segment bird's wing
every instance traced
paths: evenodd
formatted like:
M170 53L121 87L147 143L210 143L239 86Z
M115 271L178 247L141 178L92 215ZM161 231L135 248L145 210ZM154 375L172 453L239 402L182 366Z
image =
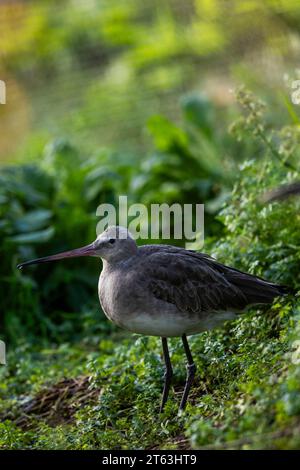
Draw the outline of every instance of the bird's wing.
M211 258L205 255L198 254L185 250L174 247L161 246L156 250L148 246L147 260L143 266L147 287L155 297L169 303L175 304L180 311L185 311L199 312L225 310L240 310L244 309L248 302L246 297L240 289L226 279L226 275L214 268Z
M292 196L300 194L300 181L292 183L284 185L283 185L266 193L262 196L262 202L268 202L279 201L284 200Z

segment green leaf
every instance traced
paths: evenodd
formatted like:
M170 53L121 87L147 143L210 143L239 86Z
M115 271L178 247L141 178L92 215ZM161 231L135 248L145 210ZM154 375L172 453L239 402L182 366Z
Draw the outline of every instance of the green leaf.
M50 210L42 209L37 209L27 213L22 217L17 219L14 224L15 229L20 232L30 232L41 229L48 223L53 214Z
M9 241L11 241L18 244L33 244L44 243L50 240L53 236L56 230L52 227L47 228L47 229L29 233L14 236L9 238Z
M166 118L162 116L157 115L151 117L148 122L148 128L150 133L154 139L154 141L158 149L162 151L166 151L170 150L175 146L186 147L188 143L188 138L184 131L177 127Z

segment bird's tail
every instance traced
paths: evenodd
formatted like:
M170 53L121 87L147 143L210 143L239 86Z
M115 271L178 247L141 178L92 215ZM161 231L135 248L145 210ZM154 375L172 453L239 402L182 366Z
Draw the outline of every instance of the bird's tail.
M285 285L281 285L270 282L262 278L248 274L240 272L236 270L230 269L231 273L227 273L227 279L237 287L244 295L246 299L248 304L267 304L272 303L275 298L283 296L293 292L293 290Z

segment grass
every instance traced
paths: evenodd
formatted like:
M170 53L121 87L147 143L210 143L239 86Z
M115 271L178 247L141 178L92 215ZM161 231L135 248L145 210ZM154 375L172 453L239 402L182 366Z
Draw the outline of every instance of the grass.
M286 165L289 161L294 168L298 160L298 128L289 126L277 131L271 129L263 114L263 107L251 94L242 90L238 99L246 114L230 128L244 144L256 142L256 159L247 160L240 166L236 184L214 222L221 224L221 235L206 239L205 250L220 261L237 268L295 288L295 294L275 301L272 306L252 310L220 328L190 338L190 344L197 367L197 375L186 411L178 417L178 408L185 381L185 358L180 339L171 339L170 350L175 373L172 392L163 414L159 414L163 372L159 338L130 336L108 326L91 307L82 314L75 309L83 295L77 288L85 280L92 285L92 272L82 271L78 285L73 277L79 270L66 268L47 280L36 277L13 278L9 285L18 292L21 281L26 282L26 295L20 300L12 294L15 306L8 302L4 309L6 330L25 331L23 318L29 318L26 328L31 334L16 342L15 351L9 345L8 366L0 369L0 448L6 449L297 449L300 445L300 318L299 289L300 235L299 199L295 198L284 202L262 203L262 196L271 189L299 179L299 171ZM56 233L55 243L74 234L86 233L86 214L73 185L65 185L63 192L70 207L81 207L82 215L69 221L64 212L55 215L56 225L62 231ZM71 299L69 285L75 286L74 301L68 315L46 304L50 292L61 294L63 299ZM59 155L75 157L71 149L60 146L54 156L59 161ZM7 219L19 221L18 213L8 204ZM36 309L33 294L48 286ZM26 196L34 180L29 176L22 190ZM43 335L37 333L40 322L50 326ZM34 221L44 227L45 220L34 213ZM167 134L167 129L178 137L178 130L168 125L163 134ZM11 266L11 251L4 260ZM66 181L73 181L72 174L65 173ZM10 196L13 184L8 184L7 192ZM280 158L274 158L274 151L279 152ZM168 136L168 147L173 140ZM264 140L257 130L264 133ZM51 338L44 339L51 331Z
M196 380L186 411L178 417L178 407L185 379L184 355L180 341L176 339L171 340L171 353L175 371L174 386L164 413L158 413L162 386L163 370L159 339L133 336L113 340L102 339L94 349L88 349L83 344L63 345L35 352L25 346L9 354L8 369L2 370L0 443L2 448L41 449L104 449L251 448L298 448L300 443L299 349L295 340L300 332L300 301L283 299L266 311L252 311L233 322L227 323L223 328L192 337L190 341L198 371Z

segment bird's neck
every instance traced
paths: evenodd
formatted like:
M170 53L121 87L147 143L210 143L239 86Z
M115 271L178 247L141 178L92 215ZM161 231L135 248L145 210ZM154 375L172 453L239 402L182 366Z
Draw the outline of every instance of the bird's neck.
M102 259L103 268L102 272L105 271L111 271L117 269L121 267L133 257L135 256L131 254L128 254L128 256L122 256L111 259Z
M135 245L131 246L126 252L122 252L116 253L108 258L102 258L103 266L103 268L107 267L111 267L114 268L125 263L130 259L136 256L138 252L138 247Z

